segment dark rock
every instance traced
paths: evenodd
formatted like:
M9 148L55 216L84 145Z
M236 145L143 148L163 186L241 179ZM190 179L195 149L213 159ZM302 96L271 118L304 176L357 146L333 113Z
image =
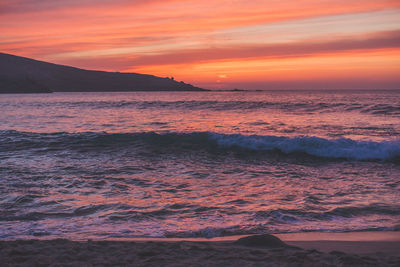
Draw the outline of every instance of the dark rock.
M272 235L266 234L262 235L255 235L242 238L234 242L234 244L246 246L257 247L275 248L282 247L287 247L288 245L286 244L278 238Z

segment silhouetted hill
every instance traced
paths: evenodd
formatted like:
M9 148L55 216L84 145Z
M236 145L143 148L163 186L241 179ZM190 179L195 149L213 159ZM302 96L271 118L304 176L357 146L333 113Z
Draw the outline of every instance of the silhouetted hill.
M167 78L155 77L157 76L132 73L124 73L87 70L40 61L8 54L0 53L0 93L35 93L58 92L69 92L134 91L202 91L203 89Z
M51 93L52 91L47 88L43 86L38 84L32 80L28 78L12 78L4 75L0 75L0 93Z

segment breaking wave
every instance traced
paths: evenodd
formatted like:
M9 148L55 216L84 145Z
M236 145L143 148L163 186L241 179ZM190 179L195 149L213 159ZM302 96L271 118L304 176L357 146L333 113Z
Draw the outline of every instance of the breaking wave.
M32 133L13 131L0 131L0 151L5 152L33 149L41 152L74 149L85 151L93 151L127 149L133 150L137 148L166 149L175 148L170 153L180 150L188 150L237 151L278 153L286 155L297 154L304 154L315 157L331 159L359 160L363 161L373 160L392 161L399 162L400 156L400 140L383 141L379 142L371 141L358 141L346 138L334 139L328 139L317 137L300 136L294 137L229 134L224 134L209 132L177 133L157 133L153 132L131 133Z
M343 138L332 140L316 137L306 137L302 136L290 138L288 137L266 136L255 136L211 134L211 138L216 141L219 146L226 147L236 147L258 151L272 151L276 150L286 154L297 153L304 153L313 156L338 159L361 160L391 160L400 158L400 140L376 142L372 141L359 141Z

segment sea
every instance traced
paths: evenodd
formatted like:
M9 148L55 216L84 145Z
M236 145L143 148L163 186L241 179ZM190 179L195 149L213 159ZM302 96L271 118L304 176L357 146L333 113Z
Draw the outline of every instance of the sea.
M155 237L161 238L198 237L208 238L226 236L265 233L376 231L400 231L400 91L253 91L163 92L8 94L0 95L0 240L40 238L44 239L65 238L74 240Z

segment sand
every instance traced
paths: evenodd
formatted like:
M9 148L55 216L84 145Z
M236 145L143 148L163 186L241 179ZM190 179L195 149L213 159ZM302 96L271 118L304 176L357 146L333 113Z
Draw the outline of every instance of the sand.
M236 240L239 237L231 237L223 239L200 240L162 239L137 239L120 241L71 241L63 239L47 240L30 240L0 241L0 266L147 266L400 266L400 238L398 232L379 234L365 232L363 233L348 233L338 236L334 234L320 235L314 233L298 235L277 235L280 239L270 235L252 236Z

